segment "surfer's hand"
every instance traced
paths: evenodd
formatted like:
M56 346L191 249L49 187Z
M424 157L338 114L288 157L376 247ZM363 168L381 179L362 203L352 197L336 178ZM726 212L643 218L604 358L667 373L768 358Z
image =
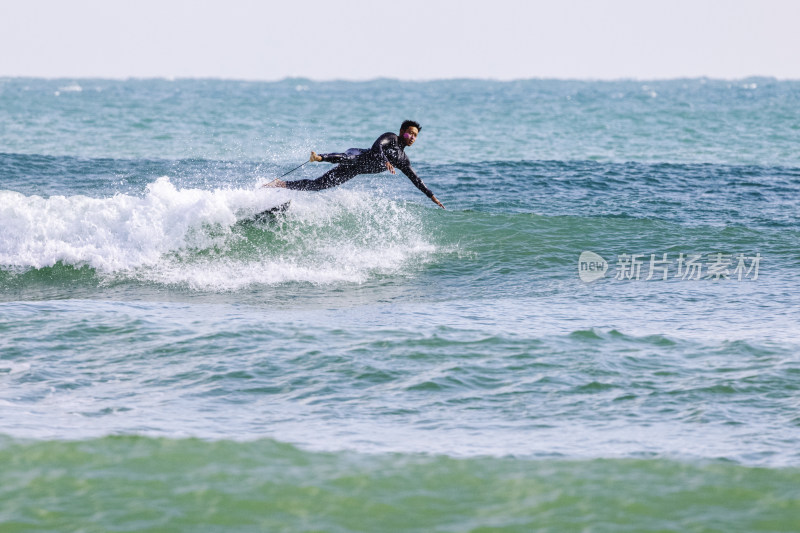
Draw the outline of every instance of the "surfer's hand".
M386 168L393 174L395 174L396 173L392 164L390 163L392 162L387 161L386 164Z
M313 151L311 151L311 154L309 160L311 162L319 162L323 160L323 158L319 155L317 154Z
M431 197L431 198L437 205L446 210L445 206L434 196Z

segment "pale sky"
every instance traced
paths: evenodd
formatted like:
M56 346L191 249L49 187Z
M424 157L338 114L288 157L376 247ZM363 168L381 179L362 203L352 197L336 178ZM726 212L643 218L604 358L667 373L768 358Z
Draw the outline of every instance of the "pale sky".
M135 77L205 77L259 80L273 80L297 76L319 80L340 79L360 80L381 77L404 79L489 78L653 79L683 77L739 78L756 75L800 80L800 0L563 0L543 1L331 0L327 1L183 0L0 0L0 76L131 78Z

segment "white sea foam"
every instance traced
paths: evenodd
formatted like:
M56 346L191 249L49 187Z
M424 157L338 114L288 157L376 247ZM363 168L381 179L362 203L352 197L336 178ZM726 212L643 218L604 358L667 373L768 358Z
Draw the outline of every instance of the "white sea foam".
M50 267L58 263L91 267L101 276L114 279L127 278L166 284L176 284L199 290L233 290L253 285L300 281L314 283L363 282L376 273L392 273L434 250L411 210L393 201L353 191L330 191L319 195L272 189L179 189L165 176L150 184L143 196L119 194L104 199L81 196L27 196L13 191L0 191L0 266L12 270ZM280 221L248 230L235 222L291 198L292 207Z

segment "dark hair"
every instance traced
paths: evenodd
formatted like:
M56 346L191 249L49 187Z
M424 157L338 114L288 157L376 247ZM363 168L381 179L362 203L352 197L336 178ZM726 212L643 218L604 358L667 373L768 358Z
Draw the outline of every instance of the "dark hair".
M411 120L405 120L402 124L400 130L401 131L405 130L410 127L415 127L420 131L421 131L421 127L419 123L415 121Z

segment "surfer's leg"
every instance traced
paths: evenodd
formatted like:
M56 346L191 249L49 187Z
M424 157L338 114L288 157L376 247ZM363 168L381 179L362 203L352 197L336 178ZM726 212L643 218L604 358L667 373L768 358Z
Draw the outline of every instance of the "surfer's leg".
M335 167L318 178L313 180L308 179L285 182L285 188L294 190L315 191L322 190L340 185L351 179L362 172L357 167L348 165L340 165Z

